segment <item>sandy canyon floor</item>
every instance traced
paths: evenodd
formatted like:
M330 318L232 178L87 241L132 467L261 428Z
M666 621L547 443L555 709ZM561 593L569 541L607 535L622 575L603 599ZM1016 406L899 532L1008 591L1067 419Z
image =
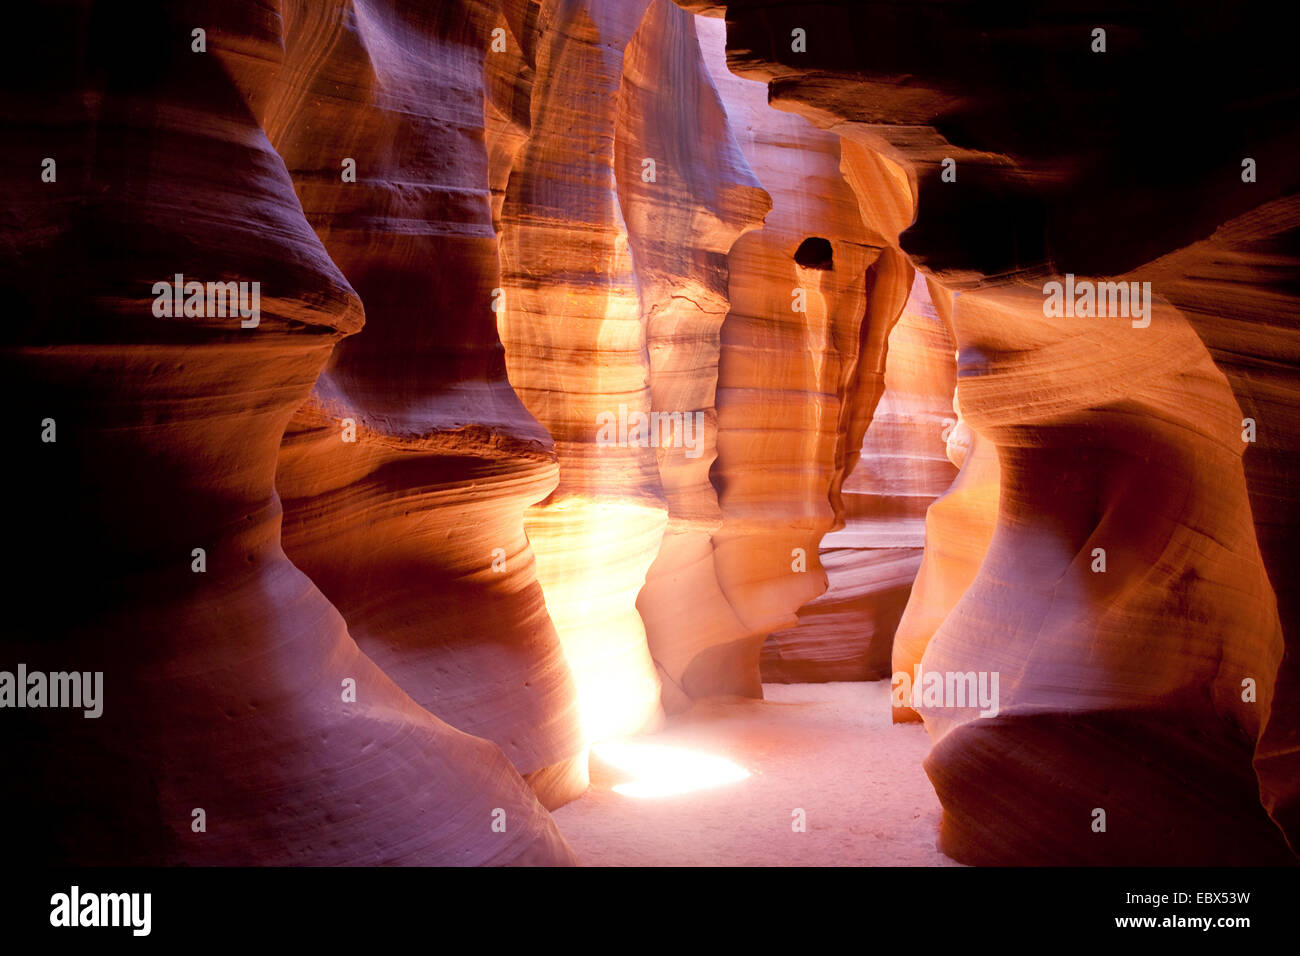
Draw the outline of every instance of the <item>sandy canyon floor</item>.
M958 865L935 848L941 806L921 766L930 744L921 724L891 725L888 681L870 683L766 684L764 701L737 699L707 701L670 720L661 733L635 739L630 747L598 748L592 762L592 786L581 798L554 812L555 821L584 865L882 865L887 866ZM689 787L713 769L700 755L719 758L718 767L749 776L711 787L651 796L631 796L614 788ZM804 811L805 831L795 831L796 810Z

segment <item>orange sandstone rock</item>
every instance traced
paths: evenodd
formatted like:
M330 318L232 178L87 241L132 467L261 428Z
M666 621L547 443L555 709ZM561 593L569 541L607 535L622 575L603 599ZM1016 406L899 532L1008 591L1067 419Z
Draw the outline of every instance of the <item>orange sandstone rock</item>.
M433 11L383 3L356 7L302 3L285 6L286 56L268 116L268 133L289 167L309 221L367 306L366 334L343 342L286 434L276 482L286 504L285 549L340 609L360 646L422 706L459 729L496 741L549 807L573 798L586 789L586 751L572 680L545 605L522 523L523 509L550 493L557 478L550 438L521 405L507 381L492 305L500 273L488 198L488 158L483 143L483 65L496 21L485 4L446 4ZM355 178L340 169L354 162Z
M9 771L2 801L6 817L25 821L13 835L23 859L68 864L191 864L564 863L573 858L547 815L495 744L456 731L421 708L358 649L338 611L280 549L280 505L273 485L281 434L339 339L362 328L362 303L305 219L289 174L261 127L284 42L280 22L254 3L225 4L206 21L207 53L191 52L191 19L181 7L159 4L48 4L29 40L48 61L62 63L39 97L5 96L5 125L31 130L58 165L57 180L41 185L24 139L4 137L3 176L11 214L0 227L0 271L16 312L0 346L5 398L22 422L54 421L54 441L25 444L22 467L5 471L5 494L20 507L13 535L27 558L5 581L10 605L37 608L6 638L5 651L34 668L103 672L102 716L47 709L9 713L0 730ZM216 314L198 299L168 316L153 286L180 273L188 280L258 284L258 307L247 317ZM491 831L497 808L511 821L505 833Z
M798 626L772 634L762 649L764 681L874 680L890 676L894 634L922 559L926 508L951 485L956 471L945 454L945 439L957 423L950 400L955 386L954 344L931 303L925 277L916 275L906 308L889 334L883 389L854 467L841 489L845 526L822 537L819 557L830 578L827 592L800 609Z

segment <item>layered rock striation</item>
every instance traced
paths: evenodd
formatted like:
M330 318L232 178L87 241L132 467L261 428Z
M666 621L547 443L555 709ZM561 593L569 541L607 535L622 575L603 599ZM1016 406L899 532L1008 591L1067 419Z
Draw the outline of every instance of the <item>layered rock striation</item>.
M773 199L763 227L737 239L729 257L730 310L722 327L718 380L719 456L712 473L724 519L713 537L718 582L740 625L731 640L702 651L683 673L683 685L692 697L716 692L761 695L759 653L768 633L794 622L797 609L826 588L826 575L817 558L821 536L844 520L839 490L852 465L882 388L885 342L906 301L913 270L886 242L899 205L911 201L901 183L902 199L881 189L877 205L862 205L854 186L880 170L854 167L841 153L837 137L820 132L803 118L771 112L763 85L729 73L723 60L724 33L720 22L702 19L697 22L710 70L749 164Z
M973 436L955 488L931 508L925 559L895 645L894 668L1002 677L996 716L937 697L913 700L936 743L926 766L945 806L942 847L966 862L1236 862L1287 859L1286 840L1295 848L1295 669L1283 643L1295 640L1291 558L1275 542L1294 509L1282 475L1288 455L1280 421L1261 455L1256 425L1293 385L1288 335L1267 332L1296 318L1294 291L1283 277L1294 261L1294 172L1282 159L1299 134L1291 112L1275 108L1297 95L1278 37L1258 28L1268 18L1250 3L1225 14L1162 5L1068 7L1036 20L1019 7L741 2L725 6L730 68L769 83L771 101L903 166L916 187L917 219L899 238L906 256L954 297L951 324L959 351L957 402ZM1204 114L1222 118L1213 136L1175 155L1132 148L1136 141L1178 143ZM1121 281L1134 286L1099 286L1109 309L1079 297L1062 310L1061 293ZM1211 78L1200 66L1208 55L1227 71ZM981 449L996 450L997 478Z
M585 790L589 742L656 729L664 714L711 695L762 696L761 681L894 679L893 719L923 721L933 743L925 767L944 807L941 848L967 863L1291 863L1300 844L1300 746L1294 409L1300 346L1297 80L1262 5L1066 4L1045 15L1025 5L667 0L287 0L237 3L45 4L24 33L53 72L4 65L0 279L12 311L0 337L1 390L18 423L19 461L2 476L19 560L3 584L18 617L5 638L0 693L10 780L0 801L26 858L60 864L563 864L574 858L546 812Z
M944 446L957 421L951 402L955 383L954 346L950 334L931 302L927 279L917 273L906 307L889 334L882 393L852 470L841 488L844 527L821 538L818 557L828 576L828 591L798 610L798 626L773 633L763 646L762 671L764 680L782 682L875 680L890 676L894 635L922 560L927 507L950 487L956 472Z
M498 16L485 4L444 4L431 11L404 5L291 3L284 6L286 50L267 121L268 134L287 164L308 220L367 306L366 334L343 341L286 433L276 480L286 508L285 549L342 612L360 646L423 707L459 729L497 742L547 805L556 806L586 789L586 750L571 674L547 611L522 523L523 510L553 490L558 474L550 437L523 407L507 381L493 303L500 295L500 271L489 197L489 162L483 134L484 70Z
M12 606L29 609L5 638L5 656L33 671L102 674L98 716L46 706L6 712L2 738L10 773L3 798L6 817L26 821L14 835L23 858L54 863L191 864L564 863L573 858L548 815L495 744L460 732L428 713L358 648L342 615L280 548L281 506L274 484L282 434L341 339L362 329L364 304L305 218L289 171L266 134L285 47L284 23L258 4L234 3L215 10L172 4L55 4L42 7L30 40L46 60L63 64L32 97L6 77L4 175L7 206L0 269L15 311L3 337L4 393L25 429L21 467L5 471L5 494L17 503L14 538L27 557L4 584ZM383 16L377 6L351 4L352 14ZM331 147L312 166L337 168ZM493 831L495 812L510 821L507 831Z

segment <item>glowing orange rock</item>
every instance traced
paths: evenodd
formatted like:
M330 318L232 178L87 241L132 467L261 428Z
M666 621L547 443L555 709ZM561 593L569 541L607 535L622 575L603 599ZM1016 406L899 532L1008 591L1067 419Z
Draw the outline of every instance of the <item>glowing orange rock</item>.
M5 98L5 125L44 126L45 148L59 160L57 180L41 187L14 136L0 145L11 213L1 225L0 267L16 308L0 349L5 398L22 421L54 420L56 440L24 448L22 467L5 471L4 494L24 504L12 534L29 559L5 579L9 603L41 610L7 635L5 652L35 668L103 671L104 700L101 718L44 709L0 722L8 770L2 810L25 824L12 835L24 859L77 864L432 864L572 862L572 856L549 817L495 745L452 729L423 710L357 648L337 610L280 549L280 508L273 484L281 434L340 338L362 328L362 304L305 219L284 164L260 127L283 46L282 22L255 3L223 4L208 26L206 53L190 51L191 18L162 3L136 6L49 4L30 40L39 56L79 67L52 74L43 100ZM153 285L178 273L198 279L261 283L256 327L225 314L155 315ZM504 833L492 829L497 810L509 821Z

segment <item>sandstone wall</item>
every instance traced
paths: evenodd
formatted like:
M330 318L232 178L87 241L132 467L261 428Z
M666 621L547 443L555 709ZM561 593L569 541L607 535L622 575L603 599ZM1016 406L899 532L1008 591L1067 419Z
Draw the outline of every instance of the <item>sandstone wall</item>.
M926 556L894 649L894 667L1002 673L1000 716L921 707L936 744L926 766L945 806L942 847L966 862L1212 862L1273 859L1296 845L1295 669L1283 641L1295 642L1293 557L1279 544L1283 528L1294 531L1294 496L1284 475L1293 445L1279 409L1296 385L1290 348L1297 301L1286 276L1294 263L1294 167L1284 159L1300 134L1293 113L1268 106L1296 96L1282 43L1261 6L1247 3L1228 11L1161 4L1065 5L1039 28L1022 5L741 3L684 5L727 15L730 68L769 83L770 101L904 167L916 190L917 219L898 239L909 260L954 296L951 323L959 350L957 400L975 439L954 489L931 508ZM1155 313L1145 328L1120 318L1049 318L1043 289L1068 275L1078 279L1152 282ZM1177 144L1209 114L1216 129L1183 149L1139 149L1135 142ZM980 463L985 442L997 451L999 496L995 515L987 504L994 471ZM1244 440L1244 417L1270 420L1267 442ZM1093 830L1096 809L1108 811L1109 830ZM1098 547L1106 549L1106 571L1092 570ZM1096 27L1106 29L1106 51L1094 50ZM992 524L987 553L976 546Z

